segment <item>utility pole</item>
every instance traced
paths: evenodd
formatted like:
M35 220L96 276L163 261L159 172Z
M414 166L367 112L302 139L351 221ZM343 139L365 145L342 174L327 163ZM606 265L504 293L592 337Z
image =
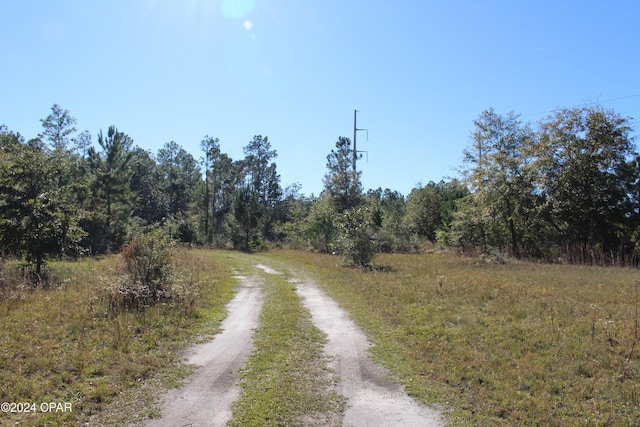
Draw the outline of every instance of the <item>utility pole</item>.
M354 110L354 127L353 148L353 170L356 174L357 148L356 143L356 139L357 131L366 131L367 133L367 140L368 138L368 130L366 129L358 129L357 126L357 114L358 110Z
M353 166L354 174L356 171L356 162L357 158L356 143L357 128L356 125L357 117L357 113L358 111L354 109L354 126L353 147Z

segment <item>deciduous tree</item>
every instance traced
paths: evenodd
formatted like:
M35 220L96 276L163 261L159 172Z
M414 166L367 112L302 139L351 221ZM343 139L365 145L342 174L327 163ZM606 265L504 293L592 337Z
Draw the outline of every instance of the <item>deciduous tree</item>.
M518 116L513 111L504 116L496 113L492 108L484 111L474 123L475 127L472 137L472 150L465 150L465 162L472 167L466 171L467 182L473 194L474 203L464 205L477 211L460 212L458 224L464 226L463 222L465 215L469 217L469 221L478 225L484 248L488 245L507 251L516 256L520 255L522 243L526 235L531 229L529 218L534 208L534 190L529 172L532 155L530 148L533 143L533 133L529 126L521 123Z
M25 143L20 135L10 132L5 129L0 130L0 244L3 250L19 256L24 256L26 261L34 265L35 280L40 281L42 268L48 257L67 254L73 255L77 254L77 243L84 234L78 223L80 216L69 186L58 187L54 179L58 170L57 158L49 155L38 138Z
M610 110L597 106L589 106L580 108L563 109L550 116L541 124L539 142L536 146L536 159L533 166L538 173L535 181L538 192L544 197L547 209L542 214L555 230L558 244L570 248L571 255L577 262L591 261L591 250L617 254L624 247L630 218L637 214L637 205L632 199L633 190L638 178L638 170L631 164L637 155L632 142L628 120Z

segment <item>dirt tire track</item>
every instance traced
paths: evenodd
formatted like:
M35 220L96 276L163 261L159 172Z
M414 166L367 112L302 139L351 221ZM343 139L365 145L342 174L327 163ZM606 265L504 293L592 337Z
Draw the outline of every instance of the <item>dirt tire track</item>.
M391 381L386 371L372 360L366 350L371 346L366 336L355 324L344 310L339 307L337 303L322 292L312 280L306 280L297 284L296 291L311 314L313 323L327 335L328 342L325 347L325 352L333 358L331 366L340 378L337 391L346 397L349 403L343 419L343 426L416 426L423 427L444 425L444 421L438 412L419 404L409 397L400 386Z
M240 395L240 389L238 385L238 370L244 366L252 348L254 331L257 327L263 299L260 279L256 277L239 277L240 287L236 295L227 305L228 315L221 325L222 332L215 336L213 341L194 346L191 350L187 363L199 365L198 369L182 387L168 391L161 404L162 418L149 421L146 425L150 427L161 426L224 426L231 417L231 405Z

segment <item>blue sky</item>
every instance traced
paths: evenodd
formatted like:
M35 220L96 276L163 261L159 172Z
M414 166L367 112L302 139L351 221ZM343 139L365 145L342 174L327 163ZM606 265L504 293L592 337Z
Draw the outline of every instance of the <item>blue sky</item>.
M358 127L369 129L369 141L364 132L358 132L358 149L368 150L368 161L359 161L365 189L382 187L408 194L415 185L458 175L463 149L468 146L473 120L490 106L503 115L512 110L533 123L557 108L599 102L627 118L640 115L640 1L539 1L235 0L4 0L0 5L2 24L0 31L0 123L30 139L41 131L40 121L56 102L76 117L78 131L89 130L93 136L113 124L134 139L135 144L154 153L167 142L174 140L199 159L201 141L205 135L219 137L222 149L235 159L243 158L242 148L257 134L266 135L278 153L277 163L283 187L298 182L307 195L321 192L327 156L340 135L353 138L353 110L358 109Z

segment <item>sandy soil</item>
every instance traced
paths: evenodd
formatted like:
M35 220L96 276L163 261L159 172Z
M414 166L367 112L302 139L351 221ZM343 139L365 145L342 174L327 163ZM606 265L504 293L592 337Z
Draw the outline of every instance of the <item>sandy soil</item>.
M423 427L444 425L438 412L419 404L410 398L401 387L391 381L385 370L372 360L367 351L370 346L366 336L353 322L337 303L327 296L311 281L305 281L297 285L297 292L312 315L312 322L327 335L328 342L325 348L326 353L333 358L332 367L341 379L338 385L338 392L348 398L348 407L343 420L343 426L418 426Z
M161 405L162 418L149 421L146 426L224 426L231 417L231 405L240 395L237 374L239 369L244 366L252 347L254 330L257 328L259 316L262 305L262 293L259 278L238 277L240 286L238 293L228 304L228 315L221 325L222 330L213 341L194 346L191 350L187 362L201 366L181 388L170 390L165 396Z
M256 264L255 267L260 269L269 274L277 275L281 275L282 273L277 271L270 267L262 264Z

